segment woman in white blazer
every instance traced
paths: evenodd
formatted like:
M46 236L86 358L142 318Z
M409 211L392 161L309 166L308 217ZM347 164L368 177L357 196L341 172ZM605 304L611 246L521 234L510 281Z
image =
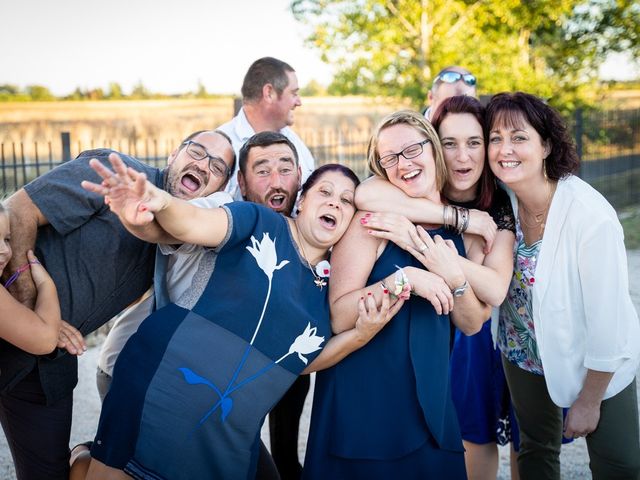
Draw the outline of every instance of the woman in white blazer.
M510 189L517 228L514 250L515 268L507 297L500 309L497 338L521 434L519 468L521 479L560 479L559 457L562 435L568 438L586 437L593 479L640 479L640 442L635 377L640 359L640 324L629 295L626 256L622 230L614 210L596 190L572 174L578 168L578 157L565 125L559 114L537 97L519 92L495 95L487 107L489 163L495 175ZM562 407L569 408L565 421L562 416Z

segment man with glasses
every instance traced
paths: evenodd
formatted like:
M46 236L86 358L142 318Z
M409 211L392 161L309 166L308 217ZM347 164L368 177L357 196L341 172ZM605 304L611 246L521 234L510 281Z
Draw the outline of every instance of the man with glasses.
M429 106L424 113L425 119L431 120L432 115L443 101L449 97L461 95L477 96L476 84L477 82L476 77L466 69L458 66L449 66L440 71L435 77L431 88L428 93Z
M99 395L102 401L110 388L114 366L118 356L127 340L137 329L139 325L152 311L178 299L190 286L198 265L206 253L204 249L183 245L175 248L170 245L159 244L156 259L153 287L148 290L138 302L119 315L102 347L99 359L96 380ZM231 142L226 135L218 130L192 133L168 159L167 191L200 207L215 208L232 201L231 196L223 191L235 166L235 154L229 150ZM204 175L216 180L209 185ZM217 142L220 137L224 142ZM213 143L207 141L215 139Z
M0 347L0 419L11 449L19 480L41 479L66 480L69 474L69 444L74 388L77 382L77 355L86 349L81 337L95 330L142 295L153 281L155 246L130 235L99 196L85 191L79 183L83 180L97 177L89 165L89 159L96 158L107 165L111 149L98 149L81 153L75 160L64 163L31 182L6 201L11 218L13 258L6 271L11 273L26 262L26 250L33 249L54 280L59 294L62 317L66 322L61 331L59 349L46 356L30 355L4 342ZM143 172L151 182L180 198L187 199L208 195L224 187L234 166L235 155L228 137L220 132L202 131L190 135L169 156L167 169L162 170L146 165L131 157L120 155L127 166ZM19 277L11 291L22 302L31 306L35 300L35 287L27 270Z

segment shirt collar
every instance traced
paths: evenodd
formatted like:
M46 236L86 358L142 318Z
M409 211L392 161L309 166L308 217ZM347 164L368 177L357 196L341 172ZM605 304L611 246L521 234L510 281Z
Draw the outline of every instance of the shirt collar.
M235 130L237 135L240 139L242 143L246 142L249 138L255 134L255 131L249 123L243 108L241 108L237 115L237 121Z

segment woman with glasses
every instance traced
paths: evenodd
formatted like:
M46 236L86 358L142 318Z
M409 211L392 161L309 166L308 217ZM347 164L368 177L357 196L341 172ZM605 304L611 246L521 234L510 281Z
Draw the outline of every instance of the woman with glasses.
M333 331L338 333L353 327L358 315L352 304L359 298L372 297L381 302L383 290L387 289L404 303L395 317L371 342L330 369L318 372L303 479L350 478L384 479L391 478L466 478L462 444L451 396L448 373L450 321L467 334L478 332L490 309L478 300L458 261L458 252L481 247L481 238L464 240L457 234L425 224L431 236L420 225L415 237L416 247L403 250L393 243L369 235L359 217L354 219L342 240L334 247L332 279L330 294ZM427 198L443 209L441 191L446 179L446 169L439 140L433 127L417 112L399 111L384 118L369 141L368 166L376 175L414 197ZM429 254L429 272L417 258L421 252Z
M290 219L252 202L235 202L221 208L201 209L173 197L146 181L143 175L125 167L116 156L111 158L115 173L97 162L90 163L104 180L101 185L83 182L85 188L108 197L110 206L129 230L138 234L148 228L155 229L165 243L190 243L214 248L217 255L213 264L202 261L190 287L178 300L154 312L128 341L115 366L113 383L105 399L96 436L88 479L129 478L203 479L208 478L250 479L256 476L261 425L264 417L300 373L326 367L367 342L388 319L388 295L379 310L372 300L356 302L361 317L352 329L330 339L329 310L327 299L328 249L343 235L354 213L353 194L359 181L352 171L340 165L325 165L312 174L302 188L298 217Z
M407 232L410 227L408 218L418 222L444 223L455 219L455 211L475 208L489 211L498 229L489 253L482 250L468 251L462 265L469 280L479 298L496 308L504 300L513 269L512 252L515 228L513 215L507 194L502 189L496 189L495 178L485 163L484 109L476 98L465 96L455 96L445 100L433 116L433 124L439 135L447 168L448 178L443 191L449 206L443 209L424 199L410 198L397 188L374 178L365 182L358 189L357 199L360 207L375 212L366 217L363 227L369 229L371 235L393 241L401 246L414 244ZM485 322L480 332L470 337L455 330L451 358L451 378L453 399L460 424L465 451L466 468L470 479L496 478L499 462L497 445L504 445L517 435L517 426L511 421L509 395L501 365L500 352L494 347L490 322ZM518 474L513 463L512 477Z
M518 463L521 479L560 479L559 455L562 438L586 437L590 460L589 465L594 479L638 479L640 474L640 438L635 377L640 363L640 324L629 294L627 264L622 229L615 211L597 191L574 175L580 161L565 124L558 113L538 97L518 92L494 95L487 108L487 124L489 128L488 160L493 173L512 191L511 198L516 218L515 268L506 300L499 311L498 342L521 435ZM562 407L570 408L563 422Z

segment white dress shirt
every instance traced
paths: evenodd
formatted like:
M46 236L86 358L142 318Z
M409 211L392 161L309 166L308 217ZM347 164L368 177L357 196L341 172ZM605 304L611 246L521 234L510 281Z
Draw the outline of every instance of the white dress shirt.
M230 121L216 128L229 136L232 141L233 148L238 159L240 149L248 139L256 133L250 124L245 114L244 109L241 108L237 115ZM292 142L297 151L301 173L301 183L305 183L304 182L315 168L315 162L313 156L307 147L294 131L290 127L285 127L279 131ZM239 165L237 161L232 175L225 190L236 200L242 200L242 196L239 189L237 179L237 173L239 169Z

